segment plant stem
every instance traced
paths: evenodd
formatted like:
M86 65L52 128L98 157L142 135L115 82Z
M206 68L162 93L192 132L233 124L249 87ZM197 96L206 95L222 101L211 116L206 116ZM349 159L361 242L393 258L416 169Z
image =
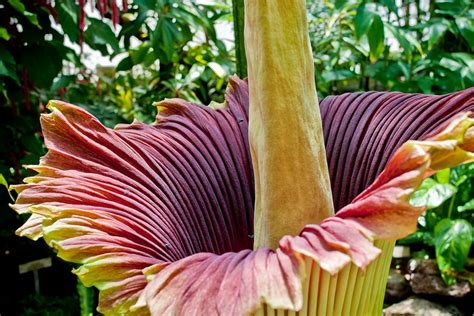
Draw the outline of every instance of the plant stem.
M247 65L245 48L244 39L244 27L245 23L244 16L244 0L232 0L233 13L234 29L235 43L236 57L236 61L237 75L241 78L247 77Z
M456 194L454 194L451 199L448 211L448 218L451 218L452 212L454 206L454 202L455 200Z

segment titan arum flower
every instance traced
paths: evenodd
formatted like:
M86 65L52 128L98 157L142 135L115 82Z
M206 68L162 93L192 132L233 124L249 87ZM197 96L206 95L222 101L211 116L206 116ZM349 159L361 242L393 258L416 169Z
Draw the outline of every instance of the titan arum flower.
M100 291L99 311L108 314L198 315L275 315L379 315L394 241L415 230L418 216L425 209L408 204L409 197L425 178L439 170L474 160L473 122L466 111L474 109L474 89L442 96L395 93L358 93L326 98L318 108L306 22L304 0L273 1L247 0L246 5L246 43L249 74L248 82L232 77L224 105L210 108L175 99L158 102L159 114L154 125L137 122L108 129L81 108L59 101L49 102L51 113L42 116L41 122L48 152L36 166L29 166L38 173L15 187L19 194L13 208L20 213L33 213L17 233L35 240L42 237L64 260L80 264L74 271L86 286L96 286Z

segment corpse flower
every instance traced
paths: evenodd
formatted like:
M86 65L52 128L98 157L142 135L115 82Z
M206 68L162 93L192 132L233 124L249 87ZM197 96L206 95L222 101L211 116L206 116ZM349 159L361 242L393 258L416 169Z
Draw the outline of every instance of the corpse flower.
M158 103L159 114L155 124L148 125L138 122L109 129L81 108L59 101L49 102L51 113L42 116L41 121L48 153L32 169L38 173L14 187L19 194L13 207L17 212L33 214L16 233L36 240L42 237L64 260L80 264L74 271L86 286L96 286L100 291L99 310L106 314L201 315L286 315L365 315L380 314L391 255L395 240L415 230L418 216L425 209L409 205L408 199L425 178L439 170L474 160L473 121L466 112L474 108L474 89L442 96L395 93L361 93L330 97L317 106L310 48L306 31L305 4L302 0L276 1L250 1L246 2L246 42L249 71L248 82L232 77L224 105L207 107L172 98Z

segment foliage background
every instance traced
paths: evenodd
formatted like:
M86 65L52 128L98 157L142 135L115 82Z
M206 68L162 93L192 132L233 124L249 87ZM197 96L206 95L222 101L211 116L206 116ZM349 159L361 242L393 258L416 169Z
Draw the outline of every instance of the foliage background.
M49 99L59 99L83 106L108 126L138 120L152 122L156 113L153 102L166 98L179 97L203 104L222 101L228 76L236 72L233 41L221 37L215 25L230 25L232 18L231 0L202 1L140 0L126 1L127 10L119 3L120 12L117 25L113 25L114 14L110 10L100 17L95 2L87 2L84 30L80 30L82 0L56 0L53 5L48 1L0 0L0 172L8 184L20 183L29 172L22 165L36 163L45 152L39 124L39 114L48 111L45 107ZM328 1L308 0L308 9L310 33L314 56L319 97L351 91L376 90L392 90L442 94L474 86L474 8L469 0L424 0ZM40 270L42 296L34 295L32 275L18 275L18 264L52 255L50 250L42 244L15 237L13 232L24 221L7 206L11 201L6 190L0 190L0 278L5 286L0 287L0 313L34 315L46 311L50 314L78 314L79 306L72 308L70 302L60 297L77 298L76 281L69 271L71 266L55 259L52 268ZM114 66L90 67L98 55L111 58Z

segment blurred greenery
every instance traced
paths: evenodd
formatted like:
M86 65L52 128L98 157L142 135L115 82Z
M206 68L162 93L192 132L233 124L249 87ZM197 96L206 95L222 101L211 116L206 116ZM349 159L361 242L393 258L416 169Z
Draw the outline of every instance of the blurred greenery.
M322 97L331 94L339 94L346 91L381 90L443 94L468 88L474 86L474 8L471 0L405 0L397 2L393 0L357 1L326 1L308 0L311 39L314 55L318 91Z
M418 228L416 232L400 240L398 244L409 245L414 249L421 250L427 256L435 257L442 276L446 283L450 285L455 283L456 279L464 279L470 281L474 286L474 272L464 268L469 257L474 235L474 164L470 163L451 169L442 170L432 177L426 179L417 191L412 194L410 203L415 206L427 206L426 211L418 218Z
M109 127L138 120L153 123L156 113L153 102L176 97L203 104L222 101L228 77L236 72L236 60L233 40L219 37L217 26L232 25L232 8L230 0L199 1L191 0L128 0L127 8L121 8L118 24L113 26L111 11L101 16L95 0L87 13L83 32L79 27L81 9L76 0L37 1L15 0L0 0L0 177L0 206L6 210L11 199L2 185L19 183L30 173L22 166L37 163L45 152L38 115L45 113L48 100L59 99L84 107ZM474 86L474 8L470 0L421 0L329 1L307 0L311 43L313 47L319 97L351 91L374 90L391 90L442 94ZM16 268L16 264L36 258L27 249L40 249L14 237L14 231L24 220L11 211L1 211L0 219L0 270ZM94 66L99 55L110 59L113 66ZM458 226L449 222L438 229L445 235ZM10 294L0 290L0 311L10 303L1 301ZM469 201L461 207L472 217ZM81 288L86 303L90 294ZM453 243L440 238L438 244ZM89 7L91 0L78 2ZM43 257L48 251L45 246L40 252ZM75 291L76 284L74 279L70 284ZM239 60L245 60L240 49ZM450 262L454 269L460 263ZM17 285L18 294L23 290Z
M34 295L30 295L21 301L22 310L20 311L19 315L24 316L70 316L79 315L80 311L76 296L62 297L64 296L52 296Z

